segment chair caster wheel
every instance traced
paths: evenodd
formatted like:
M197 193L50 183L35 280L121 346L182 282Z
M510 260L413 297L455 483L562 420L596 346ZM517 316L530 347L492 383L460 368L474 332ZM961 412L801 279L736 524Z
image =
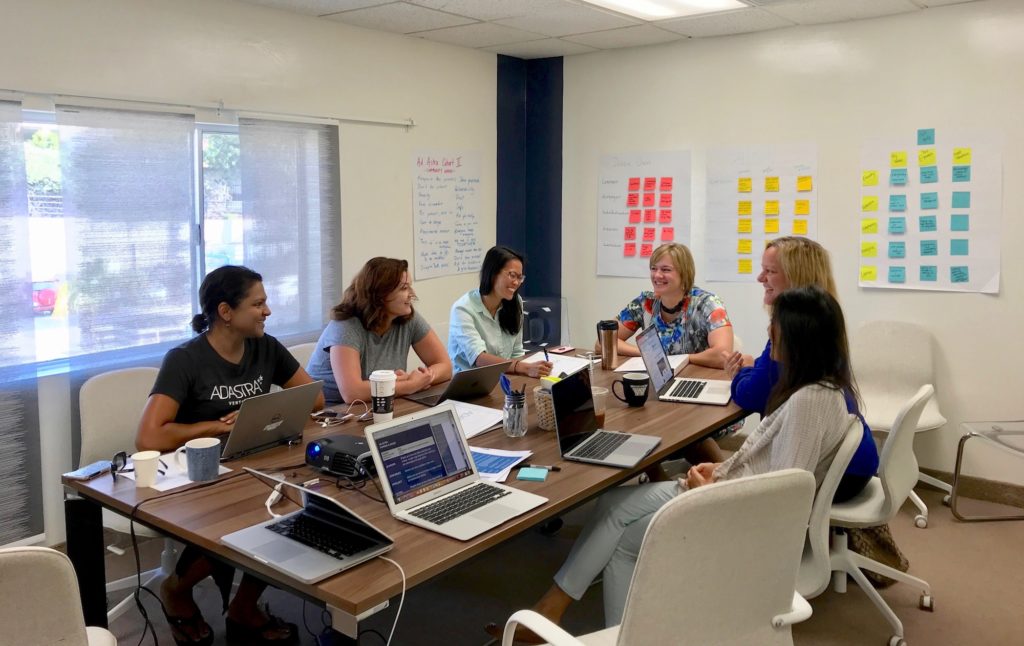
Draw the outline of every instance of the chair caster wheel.
M915 526L922 529L927 528L928 524L928 520L926 516L922 515L916 515L914 521Z
M888 646L906 646L906 642L903 638L897 635L894 635L889 639Z
M923 610L934 612L934 605L933 598L930 594L924 593L926 594L922 594L919 603L919 607Z
M942 502L945 506L950 506L951 502L951 496L948 494L943 497Z

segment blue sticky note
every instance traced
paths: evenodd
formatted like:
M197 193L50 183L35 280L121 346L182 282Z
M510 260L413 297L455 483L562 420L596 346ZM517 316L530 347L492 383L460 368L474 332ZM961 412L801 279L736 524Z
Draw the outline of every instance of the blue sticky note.
M517 480L542 482L546 480L548 474L548 470L544 468L530 467L526 467L518 469Z
M950 227L951 231L969 231L969 214L953 214L951 216Z
M904 258L906 254L906 247L905 242L899 241L901 242L888 242L888 258Z
M969 268L966 266L954 266L950 268L950 279L952 283L964 283L969 282Z
M906 168L894 168L890 170L890 185L899 186L903 186L907 184L908 178L908 173Z
M920 209L938 209L938 194L935 192L920 193Z
M924 265L920 267L919 276L919 280L923 282L933 282L937 280L937 266L930 266Z
M935 232L937 229L937 225L936 216L919 216L919 232Z
M903 234L906 230L906 218L902 217L891 217L888 221L888 234Z
M898 212L906 211L907 202L906 195L900 194L894 194L889 196L889 211Z
M893 283L905 283L905 268L901 266L890 266L888 270L888 282Z
M968 255L969 244L967 239L954 239L950 241L950 254L954 256L964 256Z
M952 182L969 182L971 179L971 166L967 165L963 166L954 166L952 170Z
M934 256L938 255L938 245L936 240L922 240L920 243L920 256Z
M936 183L938 180L938 171L936 166L922 166L920 169L920 181L922 184L931 183Z
M917 129L917 145L921 146L926 145L934 145L935 141L935 132L934 128L930 128L926 129Z
M955 191L952 195L952 208L970 208L971 202L971 195L969 191Z

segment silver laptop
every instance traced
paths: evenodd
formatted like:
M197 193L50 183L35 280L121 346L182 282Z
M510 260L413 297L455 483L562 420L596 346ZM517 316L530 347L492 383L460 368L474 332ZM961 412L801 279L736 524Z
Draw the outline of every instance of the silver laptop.
M260 451L301 437L302 432L317 396L322 390L322 380L311 383L268 393L243 400L235 422L221 453L221 461L232 459Z
M555 429L563 459L608 466L629 468L634 466L658 446L661 441L659 437L604 430L599 429L594 407L589 370L581 370L553 384L551 389L555 420Z
M459 540L468 540L547 502L546 498L497 483L482 481L472 458L469 446L452 402L431 409L368 426L366 435L385 498L393 516L405 522L427 528Z
M405 395L405 398L429 406L433 406L449 399L463 401L489 395L498 382L501 374L506 371L511 362L500 363L464 370L457 373L447 382L416 393Z
M294 511L222 537L223 543L272 568L306 583L314 583L388 551L394 546L392 539L336 500L301 486L249 468L244 469L268 486L267 495L279 492L281 499L270 507L275 511L283 507Z
M637 336L637 345L657 396L659 401L716 405L727 405L731 398L731 381L675 377L665 350L654 326L650 326Z

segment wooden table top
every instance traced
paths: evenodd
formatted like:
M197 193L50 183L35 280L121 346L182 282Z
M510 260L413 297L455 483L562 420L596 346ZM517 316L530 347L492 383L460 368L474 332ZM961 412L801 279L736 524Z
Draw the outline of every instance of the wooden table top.
M531 395L528 399L530 426L526 437L508 438L498 429L470 439L472 446L514 450L533 450L530 462L561 466L561 472L551 472L544 483L509 480L506 484L547 497L549 502L465 543L394 519L385 505L355 492L338 488L332 479L323 478L315 490L337 499L394 539L396 545L387 555L402 565L410 588L553 516L557 516L608 488L628 479L682 447L744 416L744 412L732 402L725 407L658 402L652 394L644 408L629 408L609 394L605 428L662 437L662 443L634 469L617 469L561 460L554 432L539 429ZM264 504L269 492L267 487L241 470L244 465L267 472L283 472L290 482L304 482L318 473L303 464L305 443L329 435L346 434L361 435L366 424L351 422L325 430L312 423L305 429L302 445L279 447L225 464L234 470L209 486L197 485L168 492L134 488L134 481L122 478L115 483L106 475L87 482L64 480L64 484L90 500L128 515L136 504L146 499L168 497L143 504L136 513L137 521L212 553L281 587L357 615L400 593L402 580L393 566L376 558L311 586L295 581L221 544L219 537L268 519ZM688 365L682 376L725 379L721 371ZM607 387L621 375L595 366L594 385ZM401 398L395 402L396 416L424 409L423 405ZM491 395L471 402L501 408L504 399L497 387ZM513 385L531 390L538 380L513 376ZM376 498L381 494L369 481L365 491Z

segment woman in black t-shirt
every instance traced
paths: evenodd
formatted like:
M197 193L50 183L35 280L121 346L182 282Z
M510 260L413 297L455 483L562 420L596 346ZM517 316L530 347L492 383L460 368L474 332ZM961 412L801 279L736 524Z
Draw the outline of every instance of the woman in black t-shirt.
M232 429L241 400L269 392L272 383L289 389L313 381L282 344L264 332L266 318L271 314L260 274L241 266L224 266L207 275L200 289L201 314L195 315L191 326L200 335L171 351L166 356L140 421L136 442L140 450L172 451L193 438L225 435ZM172 575L161 583L160 596L177 645L210 645L214 636L191 596L194 585L212 574L225 599L227 639L247 644L289 644L297 641L297 627L261 611L256 603L267 585L250 575L244 575L233 601L226 603L233 573L230 567L205 557L199 550L188 545L183 552ZM324 406L323 394L317 397L314 410Z

